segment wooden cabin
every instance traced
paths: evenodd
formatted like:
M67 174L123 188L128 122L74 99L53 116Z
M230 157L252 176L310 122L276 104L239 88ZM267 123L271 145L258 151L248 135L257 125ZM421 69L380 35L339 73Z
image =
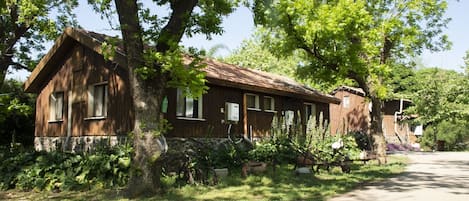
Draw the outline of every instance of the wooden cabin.
M330 127L333 134L339 133L358 132L368 133L370 118L370 102L365 97L363 89L346 86L341 86L333 91L332 95L341 100L340 104L330 104L331 122ZM389 100L385 101L382 110L383 120L382 125L385 138L387 143L401 143L408 144L415 143L417 136L421 135L421 132L415 132L416 126L412 126L407 120L412 117L403 113L403 111L411 105L411 101L404 99L398 99L394 100Z
M73 150L87 149L98 141L107 140L112 144L116 144L132 130L134 115L131 105L132 101L130 96L128 75L123 50L117 47L115 57L105 61L101 46L108 36L79 29L69 28L56 40L54 45L42 59L25 83L25 92L38 93L36 109L35 146L37 150L51 150L66 144ZM274 115L297 115L297 110L302 118L323 114L325 119L329 119L329 104L337 104L341 101L335 97L306 87L287 77L224 63L207 58L205 68L208 92L198 99L184 97L179 89L169 89L165 100L167 107L163 109L165 117L173 127L165 136L170 137L225 138L230 130L230 135L242 135L250 139L268 135Z

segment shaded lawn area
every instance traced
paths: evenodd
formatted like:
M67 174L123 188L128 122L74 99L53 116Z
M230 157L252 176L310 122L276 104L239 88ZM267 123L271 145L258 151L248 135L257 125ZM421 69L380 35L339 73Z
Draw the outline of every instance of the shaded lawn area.
M352 172L349 174L342 173L339 168L335 168L329 173L323 170L318 174L312 174L296 176L292 171L292 166L285 165L278 167L275 175L269 167L269 172L261 175L253 175L246 178L240 178L240 172L234 172L232 176L221 179L218 185L213 186L199 185L186 185L181 187L173 186L167 187L164 194L158 196L135 199L139 200L155 201L162 200L275 200L325 200L333 196L347 192L359 186L365 182L380 180L386 178L395 176L403 171L407 162L407 158L400 156L390 156L387 165L379 166L374 162L365 165L356 163L352 167ZM84 200L88 201L95 200L130 200L123 196L122 190L116 189L97 189L86 191L66 191L57 193L44 191L38 192L32 191L28 192L24 192L16 190L0 191L0 200Z

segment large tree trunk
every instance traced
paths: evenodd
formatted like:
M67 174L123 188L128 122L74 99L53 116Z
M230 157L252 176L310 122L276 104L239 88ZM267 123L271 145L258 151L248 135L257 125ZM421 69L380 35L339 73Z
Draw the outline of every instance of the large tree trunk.
M135 69L141 67L145 64L143 38L138 13L138 6L136 0L115 0L117 10L119 17L126 55L135 115L135 125L133 130L134 144L134 154L132 162L132 169L128 186L128 192L129 196L133 197L145 194L153 194L159 192L162 166L160 159L161 154L167 147L162 131L164 126L160 109L165 93L169 76L168 72L163 72L157 61L153 61L149 62L155 70L155 75L144 79L134 72ZM186 28L193 10L199 0L176 0L170 2L172 13L166 26L160 31L156 47L157 52L164 53L174 50L181 39Z
M382 124L382 111L381 113L382 105L382 101L376 97L371 96L371 99L372 109L370 117L371 117L370 122L370 133L372 137L374 143L373 145L373 149L376 153L380 164L385 164L387 163L386 156L386 143L384 138L384 134Z
M370 134L373 140L373 151L377 154L378 160L380 164L387 164L386 155L386 143L384 138L384 134L382 124L382 107L383 103L381 99L379 99L378 94L372 90L373 84L370 82L365 81L362 77L354 73L350 73L350 77L352 78L358 83L359 87L363 89L366 97L370 98L372 107L371 109L370 120L369 134Z
M138 9L136 1L120 0L115 0L117 11L118 12L126 55L129 74L130 90L133 100L133 108L135 116L133 133L134 147L134 152L132 160L132 166L127 190L128 196L135 197L144 194L153 194L159 191L161 171L161 165L159 159L166 146L164 138L160 130L161 117L160 106L164 96L166 79L162 79L162 77L157 75L151 78L144 80L133 70L144 65L143 51L144 51L142 32L138 16Z

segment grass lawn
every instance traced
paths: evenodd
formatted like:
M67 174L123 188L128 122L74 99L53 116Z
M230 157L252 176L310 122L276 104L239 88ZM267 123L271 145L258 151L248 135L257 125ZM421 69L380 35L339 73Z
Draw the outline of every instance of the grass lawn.
M389 156L387 165L379 166L375 162L364 165L358 163L353 165L351 174L344 174L337 167L330 172L322 171L318 174L314 174L295 176L292 172L292 166L282 166L278 168L275 174L271 171L261 175L255 175L245 178L241 178L239 172L236 172L231 176L221 179L218 185L213 186L197 185L187 185L180 187L168 187L165 193L154 197L137 199L150 201L165 200L271 200L325 200L330 197L347 192L359 186L365 182L378 180L395 176L403 171L407 162L407 158L400 156ZM57 193L44 191L38 192L32 191L28 192L24 192L16 190L0 191L0 200L84 200L88 201L97 200L130 200L122 196L122 191L115 189L101 189L80 192L74 191L66 191Z

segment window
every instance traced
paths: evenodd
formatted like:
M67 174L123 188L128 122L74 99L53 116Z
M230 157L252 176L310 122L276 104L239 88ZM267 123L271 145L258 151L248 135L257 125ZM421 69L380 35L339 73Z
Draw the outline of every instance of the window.
M49 119L52 121L59 121L63 119L63 109L64 97L64 93L62 92L55 92L50 95L49 101L50 115Z
M305 103L305 118L306 122L310 120L312 118L316 118L316 105L311 103Z
M344 96L343 99L343 107L345 108L349 108L350 106L350 97L348 96Z
M259 96L254 94L246 94L246 96L247 108L250 109L258 110L260 109L259 102Z
M106 117L107 115L108 90L108 86L107 83L103 83L105 84L99 84L93 85L88 87L88 116L91 117Z
M177 101L176 116L179 117L202 119L203 117L203 101L202 96L201 96L196 99L195 99L191 97L184 96L183 92L181 89L177 89Z
M264 97L263 102L263 106L265 111L275 111L275 101L273 97L265 96Z

